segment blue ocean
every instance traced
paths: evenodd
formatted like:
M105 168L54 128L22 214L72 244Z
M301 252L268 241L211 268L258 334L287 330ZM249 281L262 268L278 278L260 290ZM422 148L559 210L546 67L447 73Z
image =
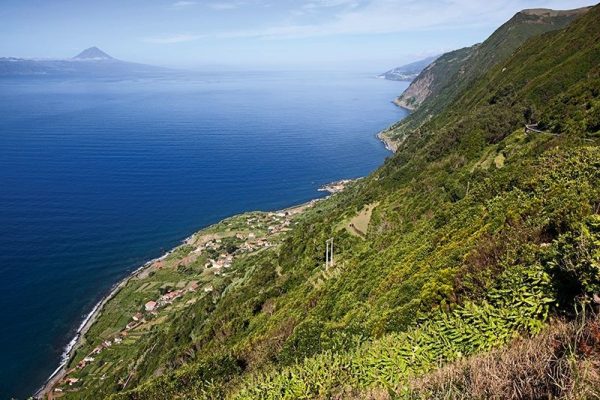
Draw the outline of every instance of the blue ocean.
M407 114L390 103L408 84L377 79L368 74L329 72L234 72L133 80L24 78L0 79L0 327L0 398L25 398L38 388L59 363L61 354L83 319L110 287L149 259L156 258L196 230L243 211L280 209L321 196L318 186L336 180L363 176L377 168L390 153L374 135Z

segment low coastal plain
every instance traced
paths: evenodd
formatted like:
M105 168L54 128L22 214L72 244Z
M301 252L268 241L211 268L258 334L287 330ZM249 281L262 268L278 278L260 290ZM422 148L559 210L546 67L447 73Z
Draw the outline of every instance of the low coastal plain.
M158 258L148 262L116 285L94 308L81 324L76 335L67 347L61 364L35 396L39 398L78 398L78 392L98 383L116 385L122 390L127 389L129 381L136 373L135 359L140 345L149 333L168 325L182 310L201 301L209 304L218 302L222 293L248 273L245 268L247 259L272 250L281 244L292 227L322 200L341 192L348 186L356 183L359 179L345 179L324 185L318 190L330 193L327 197L312 200L306 203L278 211L266 212L256 211L233 216L193 234L180 245ZM110 376L121 376L117 382L103 382Z

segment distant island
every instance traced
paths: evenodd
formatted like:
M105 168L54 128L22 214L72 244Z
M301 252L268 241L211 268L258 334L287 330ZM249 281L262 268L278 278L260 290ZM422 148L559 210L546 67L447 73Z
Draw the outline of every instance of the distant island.
M124 61L115 58L95 46L84 50L72 58L60 59L36 59L5 57L0 57L0 78L20 76L27 77L43 76L50 77L80 77L127 76L143 76L175 71L166 68Z
M379 78L396 81L411 81L415 79L421 72L424 69L437 59L440 55L436 55L398 67L396 67L377 76Z
M115 60L115 59L97 47L94 46L86 49L73 58L73 60L83 60L100 61Z

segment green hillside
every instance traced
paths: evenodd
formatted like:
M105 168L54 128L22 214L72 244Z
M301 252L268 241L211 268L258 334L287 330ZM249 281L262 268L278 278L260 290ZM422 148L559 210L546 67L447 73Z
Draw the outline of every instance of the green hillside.
M562 28L584 13L588 8L567 11L556 11L539 9L525 10L518 13L494 32L487 40L480 44L447 53L442 56L425 70L420 75L395 102L399 105L417 111L408 118L396 125L393 133L388 134L398 141L449 105L465 90L475 81L482 76L492 67L505 61L519 47L529 38Z
M593 314L595 294L600 293L600 29L600 6L596 6L563 29L532 37L518 48L494 36L485 43L496 43L497 52L480 51L479 76L445 89L454 100L432 113L430 118L408 135L403 125L388 133L406 136L400 147L377 171L327 199L288 213L255 213L238 216L200 232L147 272L135 277L110 301L72 361L71 382L58 385L65 399L158 399L173 398L198 399L505 398L508 392L516 398L597 398L600 394L600 323ZM182 295L151 312L144 309L145 302L176 291ZM326 239L335 238L334 265L325 267ZM107 340L113 341L81 368L76 365ZM206 263L230 255L232 264L220 269ZM541 133L524 131L525 123L537 123ZM139 311L139 325L128 325Z

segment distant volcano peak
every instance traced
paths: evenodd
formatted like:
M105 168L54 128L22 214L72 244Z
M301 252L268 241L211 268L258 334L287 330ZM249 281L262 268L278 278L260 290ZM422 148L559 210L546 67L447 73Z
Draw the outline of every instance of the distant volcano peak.
M80 60L113 60L114 58L98 48L94 46L86 49L73 58L75 59Z

